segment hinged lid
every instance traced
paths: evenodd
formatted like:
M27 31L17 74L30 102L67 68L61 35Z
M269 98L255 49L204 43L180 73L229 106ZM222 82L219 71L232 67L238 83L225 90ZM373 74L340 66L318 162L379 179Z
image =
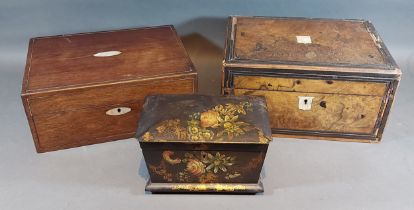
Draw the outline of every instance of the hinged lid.
M55 36L34 38L30 40L25 77L23 83L22 94L58 90L110 83L183 74L194 71L190 60L180 40L172 26L153 27L99 32Z
M399 71L398 67L386 48L381 39L370 22L362 20L311 19L303 18L252 17L230 17L227 38L227 43L224 66L268 68L289 68L289 65L306 66L315 66L321 68L311 68L311 70L320 70L338 67L339 69L354 68L364 69L364 71L371 71L368 69L376 69L388 73L399 73L394 71Z
M197 143L201 142L216 143L237 143L266 144L272 139L265 99L259 96L215 96L193 95L153 95L146 98L141 115L137 132L137 137L139 141L148 142L176 142Z

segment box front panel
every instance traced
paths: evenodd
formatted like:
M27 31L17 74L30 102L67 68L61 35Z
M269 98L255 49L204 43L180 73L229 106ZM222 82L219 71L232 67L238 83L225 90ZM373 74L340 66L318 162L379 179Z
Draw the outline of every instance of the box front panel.
M269 116L272 128L286 129L324 131L343 132L369 134L373 134L382 101L382 97L376 96L343 95L339 94L325 94L313 93L291 92L269 91L239 89L235 89L234 92L237 95L261 95L266 97L269 111Z
M155 150L147 150L143 149L143 153L150 175L152 183L258 183L261 170L266 153L266 150L262 151L240 151L206 150Z
M274 134L289 134L299 136L342 137L347 138L361 138L369 140L376 140L377 135L382 115L387 99L389 82L371 81L353 81L349 80L312 78L300 77L254 76L237 74L232 77L232 92L236 95L261 95L266 97L272 130Z
M33 120L35 126L32 129L32 133L38 137L35 139L38 152L44 152L74 147L133 137L135 133L144 98L149 94L162 93L174 93L178 94L193 93L196 89L196 81L194 75L183 78L170 78L162 80L154 80L143 82L124 83L100 87L95 87L50 93L28 97L28 102L32 116L30 116Z
M39 141L38 144L38 152L50 151L104 142L119 139L132 137L136 128L143 101L139 101L132 104L125 104L120 107L114 106L83 109L75 111L64 112L56 114L48 114L36 116L33 117L35 123ZM111 111L118 112L119 109L120 115L115 115L111 114Z
M86 108L104 106L112 104L124 104L139 100L143 100L148 94L165 93L193 93L196 89L195 75L188 75L190 76L143 81L137 81L118 84L114 84L77 89L41 94L29 97L29 104L32 113L36 114L52 113L71 110L76 110Z
M234 76L233 80L234 88L246 89L275 91L298 92L326 93L350 95L384 96L387 87L385 82L368 82L352 81L321 79L295 78L274 77L256 76Z

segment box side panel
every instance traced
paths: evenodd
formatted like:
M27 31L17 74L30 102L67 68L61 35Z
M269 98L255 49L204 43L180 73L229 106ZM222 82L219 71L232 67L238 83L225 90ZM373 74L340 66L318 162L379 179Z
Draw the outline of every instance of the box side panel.
M181 146L183 145L170 143L170 144L155 143L151 145L140 142L142 147L145 160L150 176L151 182L156 183L258 183L262 166L264 161L268 145L261 145L257 146L247 145L221 144L196 144Z
M389 88L386 95L384 97L384 107L383 111L379 114L379 118L382 120L379 122L378 121L379 127L377 135L377 141L381 141L382 137L390 112L391 109L395 99L395 95L400 81L400 77L398 77L390 83Z
M234 59L233 51L234 49L234 37L235 29L234 27L237 22L237 18L235 17L229 17L227 23L226 33L225 37L224 56L223 63L229 62Z
M29 76L31 65L32 56L33 46L34 39L30 39L28 49L26 60L25 70L24 75L22 82L22 86L21 93L22 95L26 93L27 91L29 80Z
M26 96L21 96L22 101L25 112L29 125L32 136L37 152L41 152L41 150L39 146L39 139L38 137L36 128L30 108L28 101Z
M22 81L21 96L22 104L24 108L25 112L29 125L32 136L34 143L37 152L41 152L41 150L39 147L39 141L35 124L33 120L33 118L31 108L28 99L28 95L25 95L27 91L29 82L29 75L31 67L32 54L33 50L33 45L34 39L30 39L28 49L26 60L26 62L23 79Z
M221 70L221 94L224 94L224 89L222 88L226 86L225 83L226 79L225 78L225 65L231 58L232 42L231 37L230 39L232 32L232 23L233 17L229 17L227 21L227 25L225 39L224 49L222 65Z

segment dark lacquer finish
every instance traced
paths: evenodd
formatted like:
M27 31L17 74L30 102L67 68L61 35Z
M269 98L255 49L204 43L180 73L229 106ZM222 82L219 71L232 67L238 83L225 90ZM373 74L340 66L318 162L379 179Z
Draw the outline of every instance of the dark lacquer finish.
M271 132L268 119L266 103L263 97L251 96L230 96L226 97L197 95L153 95L146 97L137 132L137 137L141 146L150 177L146 190L154 192L215 192L238 193L253 193L263 191L263 187L259 179L261 170L271 138Z

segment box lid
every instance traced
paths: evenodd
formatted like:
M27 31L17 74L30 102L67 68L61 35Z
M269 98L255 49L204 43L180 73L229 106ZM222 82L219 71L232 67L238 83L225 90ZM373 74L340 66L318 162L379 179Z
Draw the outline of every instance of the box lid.
M194 71L192 64L173 26L154 27L130 29L54 36L33 38L30 41L25 76L23 83L22 94L71 88L111 83L181 74Z
M342 69L360 68L370 72L369 68L379 70L383 73L397 73L393 70L399 71L398 67L371 23L363 20L312 19L302 18L255 17L230 17L227 35L227 45L224 64L228 66L248 66L260 68L290 68L295 65L302 66L314 66L310 68L298 68L302 69L318 70L331 69L335 67Z
M141 115L136 136L139 141L144 142L174 142L197 143L204 142L209 143L266 144L272 140L266 104L264 97L258 96L216 96L194 95L151 95L146 98Z

